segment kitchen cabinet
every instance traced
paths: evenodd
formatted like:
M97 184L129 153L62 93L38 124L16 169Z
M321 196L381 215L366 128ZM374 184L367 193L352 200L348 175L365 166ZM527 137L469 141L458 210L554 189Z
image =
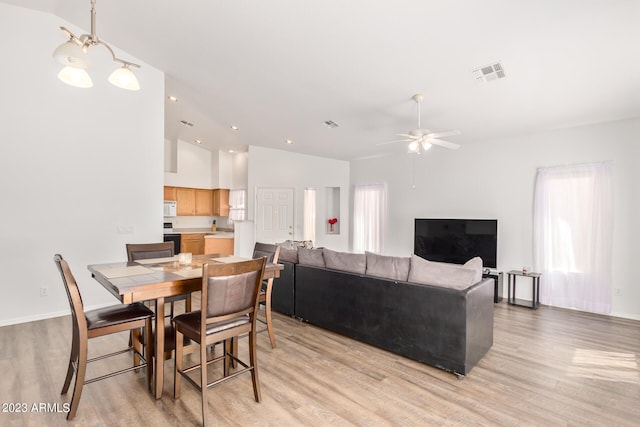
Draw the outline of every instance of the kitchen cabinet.
M212 216L213 214L212 190L176 187L177 215L180 216Z
M181 246L180 251L181 253L188 252L192 253L193 255L197 255L204 254L205 248L205 242L204 233L193 234L182 234L181 239Z
M177 216L193 216L195 213L195 189L189 188L184 188L178 187L176 189L177 211Z
M213 204L212 200L213 194L212 190L196 189L195 192L195 215L202 216L213 216Z
M217 254L234 255L234 238L205 238L205 247L204 252L206 254Z
M213 189L213 216L229 216L229 189Z
M177 199L176 191L177 189L176 187L166 186L164 188L164 201L176 201Z

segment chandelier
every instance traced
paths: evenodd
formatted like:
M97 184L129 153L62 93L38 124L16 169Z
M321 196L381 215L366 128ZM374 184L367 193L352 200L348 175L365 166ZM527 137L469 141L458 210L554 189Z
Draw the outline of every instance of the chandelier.
M93 83L87 71L91 64L88 58L87 52L90 47L99 45L105 47L111 54L113 61L122 64L110 74L108 81L119 88L136 91L140 89L139 83L133 72L131 71L131 67L140 68L140 65L117 58L113 50L109 45L98 38L95 31L96 21L95 0L91 0L91 33L82 35L78 38L70 31L64 27L59 27L70 39L54 50L53 57L59 64L63 65L62 69L58 74L58 78L65 83L75 87L86 88L92 87Z

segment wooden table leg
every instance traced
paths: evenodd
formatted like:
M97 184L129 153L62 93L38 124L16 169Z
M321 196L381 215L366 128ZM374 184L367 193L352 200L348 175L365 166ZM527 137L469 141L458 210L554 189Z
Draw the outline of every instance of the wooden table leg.
M165 329L164 325L165 317L164 297L161 297L156 300L156 323L155 346L155 398L160 399L162 395L164 378L164 337Z

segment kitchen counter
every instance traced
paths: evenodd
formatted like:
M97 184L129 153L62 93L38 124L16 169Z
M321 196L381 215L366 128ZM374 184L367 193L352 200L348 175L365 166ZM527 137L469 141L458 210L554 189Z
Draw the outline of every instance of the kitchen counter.
M223 229L221 228L215 231L212 231L211 228L174 228L171 233L178 234L205 234L205 237L222 238L234 238L234 231L227 229Z
M232 239L234 238L234 234L233 232L225 231L220 231L212 232L210 231L209 233L205 235L205 239L212 238L228 238Z

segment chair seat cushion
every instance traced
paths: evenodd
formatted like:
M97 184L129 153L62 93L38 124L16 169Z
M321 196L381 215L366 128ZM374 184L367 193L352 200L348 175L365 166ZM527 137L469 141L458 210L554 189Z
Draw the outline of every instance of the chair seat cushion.
M174 324L185 333L191 336L196 336L200 334L201 320L201 311L194 311L176 316L173 320ZM214 323L207 326L207 335L219 332L228 329L249 324L250 320L248 315L244 315L239 317L222 322Z
M153 316L153 312L142 303L136 303L128 305L122 305L93 310L84 313L87 321L87 326L89 330L125 323L138 320L143 320Z

